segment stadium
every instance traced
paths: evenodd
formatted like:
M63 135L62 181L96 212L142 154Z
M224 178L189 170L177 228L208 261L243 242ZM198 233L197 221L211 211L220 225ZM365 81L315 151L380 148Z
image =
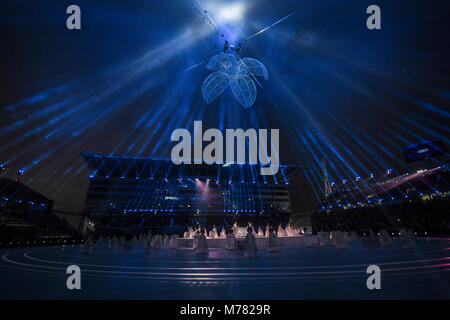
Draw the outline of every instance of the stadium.
M379 1L382 28L369 28L365 22L376 17L361 0L314 2L255 0L129 1L83 1L69 9L62 1L46 0L26 5L10 0L0 14L7 35L0 102L0 300L199 300L283 300L450 300L450 260L449 85L448 41L443 41L441 29L448 27L444 0L432 6L423 1ZM222 161L230 139L238 163ZM77 19L77 6L83 11L78 29L71 21ZM240 130L241 136L227 135Z
M115 225L121 225L130 219L137 219L141 229L131 231L135 233L151 231L158 227L172 233L178 232L181 236L187 226L196 225L231 227L236 220L245 225L248 221L269 221L275 225L288 222L290 215L290 203L288 189L289 182L288 175L296 167L282 166L277 174L272 176L260 176L258 165L174 165L171 160L92 154L82 154L90 170L90 179L85 210L86 216L97 225L104 226L106 230L113 229ZM154 225L160 219L160 225Z

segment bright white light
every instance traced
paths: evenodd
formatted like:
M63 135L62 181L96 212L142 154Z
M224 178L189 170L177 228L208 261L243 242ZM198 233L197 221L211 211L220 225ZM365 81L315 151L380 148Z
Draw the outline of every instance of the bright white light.
M219 23L222 22L236 22L241 20L244 18L244 14L246 10L246 5L242 2L236 2L232 3L223 5L219 5L213 10L217 12L217 19Z

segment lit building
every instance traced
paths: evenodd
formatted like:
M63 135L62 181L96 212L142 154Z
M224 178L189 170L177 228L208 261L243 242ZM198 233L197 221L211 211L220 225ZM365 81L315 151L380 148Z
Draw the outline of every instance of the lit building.
M131 216L153 216L184 217L188 217L197 223L204 224L225 219L229 221L243 219L254 220L250 217L272 218L290 217L290 202L288 190L288 175L296 168L292 166L281 166L276 175L264 176L260 175L260 165L226 165L188 164L174 165L171 160L139 157L82 153L90 171L90 181L86 199L85 214L97 223L104 223L104 218Z

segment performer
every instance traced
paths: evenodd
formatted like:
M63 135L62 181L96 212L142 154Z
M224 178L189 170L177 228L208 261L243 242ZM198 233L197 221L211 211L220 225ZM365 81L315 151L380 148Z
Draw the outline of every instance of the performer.
M378 235L371 229L369 229L369 247L378 247L380 244Z
M176 234L170 236L170 240L169 245L171 249L176 249L178 247L178 243L177 236Z
M336 235L337 231L336 230L332 230L334 231L331 231L330 236L329 238L332 244L335 245L336 245Z
M200 235L198 239L198 246L196 249L196 254L207 254L208 252L208 247L207 240L206 238L204 229L202 229Z
M291 226L291 222L290 224L289 222L285 230L286 231L286 235L289 237L293 236L293 230Z
M349 232L345 231L344 234L344 240L347 244L352 242L351 234Z
M343 232L342 232L338 230L334 233L334 240L336 248L341 249L347 248L347 243L345 242Z
M238 227L237 222L234 222L232 229L233 233L234 233L234 237L238 237L237 236Z
M169 248L169 244L170 240L168 235L166 233L163 237L163 247L165 248Z
M260 237L264 237L264 233L261 227L259 227L258 230L258 234L256 234Z
M401 229L400 232L400 243L402 248L407 249L411 249L416 248L416 244L414 240L413 241L413 236L411 231L403 229Z
M277 236L280 237L284 237L286 236L286 232L283 228L280 222L278 229L278 233Z
M226 234L226 238L225 249L228 250L234 250L236 248L236 244L234 234L232 230L228 230L230 231Z
M100 236L97 241L96 244L97 247L103 247L104 245L104 243L103 236Z
M277 251L277 236L273 229L274 228L270 228L269 230L268 241L268 246L267 251L269 252L273 252Z
M197 230L194 234L193 239L193 249L196 250L198 246L199 237L200 235L200 231Z
M210 238L214 239L218 237L218 234L216 226L214 225L211 232L210 233Z
M256 236L257 233L255 232L257 232L256 227L255 229L250 221L248 223L248 228L252 228L252 232L253 236Z
M271 228L269 224L266 224L265 237L268 238L270 233L270 230Z
M325 246L329 244L329 233L321 231L318 234L319 245L321 246Z
M145 248L145 252L148 253L150 251L152 244L151 236L149 237L147 237Z
M394 243L392 238L389 234L385 229L383 229L380 231L380 235L379 238L382 245L387 246L393 246Z
M85 241L84 246L84 254L91 254L93 250L94 246L94 241L93 243L92 237L90 234Z
M319 238L317 234L318 233L312 233L309 235L305 235L305 241L306 247L311 248L320 246L319 245Z
M253 232L252 227L248 227L247 230L247 234L245 240L246 251L244 255L245 257L252 258L256 258L256 254L257 248L255 240L255 238L252 232Z
M160 248L162 243L162 239L161 235L157 234L152 237L152 239L151 246L158 249Z
M225 227L223 227L220 233L220 238L226 238L227 236L227 234L225 230Z

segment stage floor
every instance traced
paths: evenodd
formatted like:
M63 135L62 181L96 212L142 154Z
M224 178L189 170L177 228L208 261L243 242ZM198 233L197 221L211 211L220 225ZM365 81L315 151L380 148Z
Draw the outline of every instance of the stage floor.
M91 255L81 254L82 250L79 245L64 248L54 247L0 249L0 299L450 299L450 239L423 239L418 241L418 249L403 249L398 246L390 247L367 248L358 243L346 249L337 249L331 246L315 248L281 248L277 252L269 253L265 250L259 250L257 259L245 259L242 251L230 252L220 249L211 249L207 256L196 255L192 249L158 249L146 254L143 248L136 248L131 251L112 251L106 248L95 248ZM68 290L66 286L66 267L74 263L81 268L81 290ZM373 264L381 266L381 290L368 290L366 286L366 267Z

